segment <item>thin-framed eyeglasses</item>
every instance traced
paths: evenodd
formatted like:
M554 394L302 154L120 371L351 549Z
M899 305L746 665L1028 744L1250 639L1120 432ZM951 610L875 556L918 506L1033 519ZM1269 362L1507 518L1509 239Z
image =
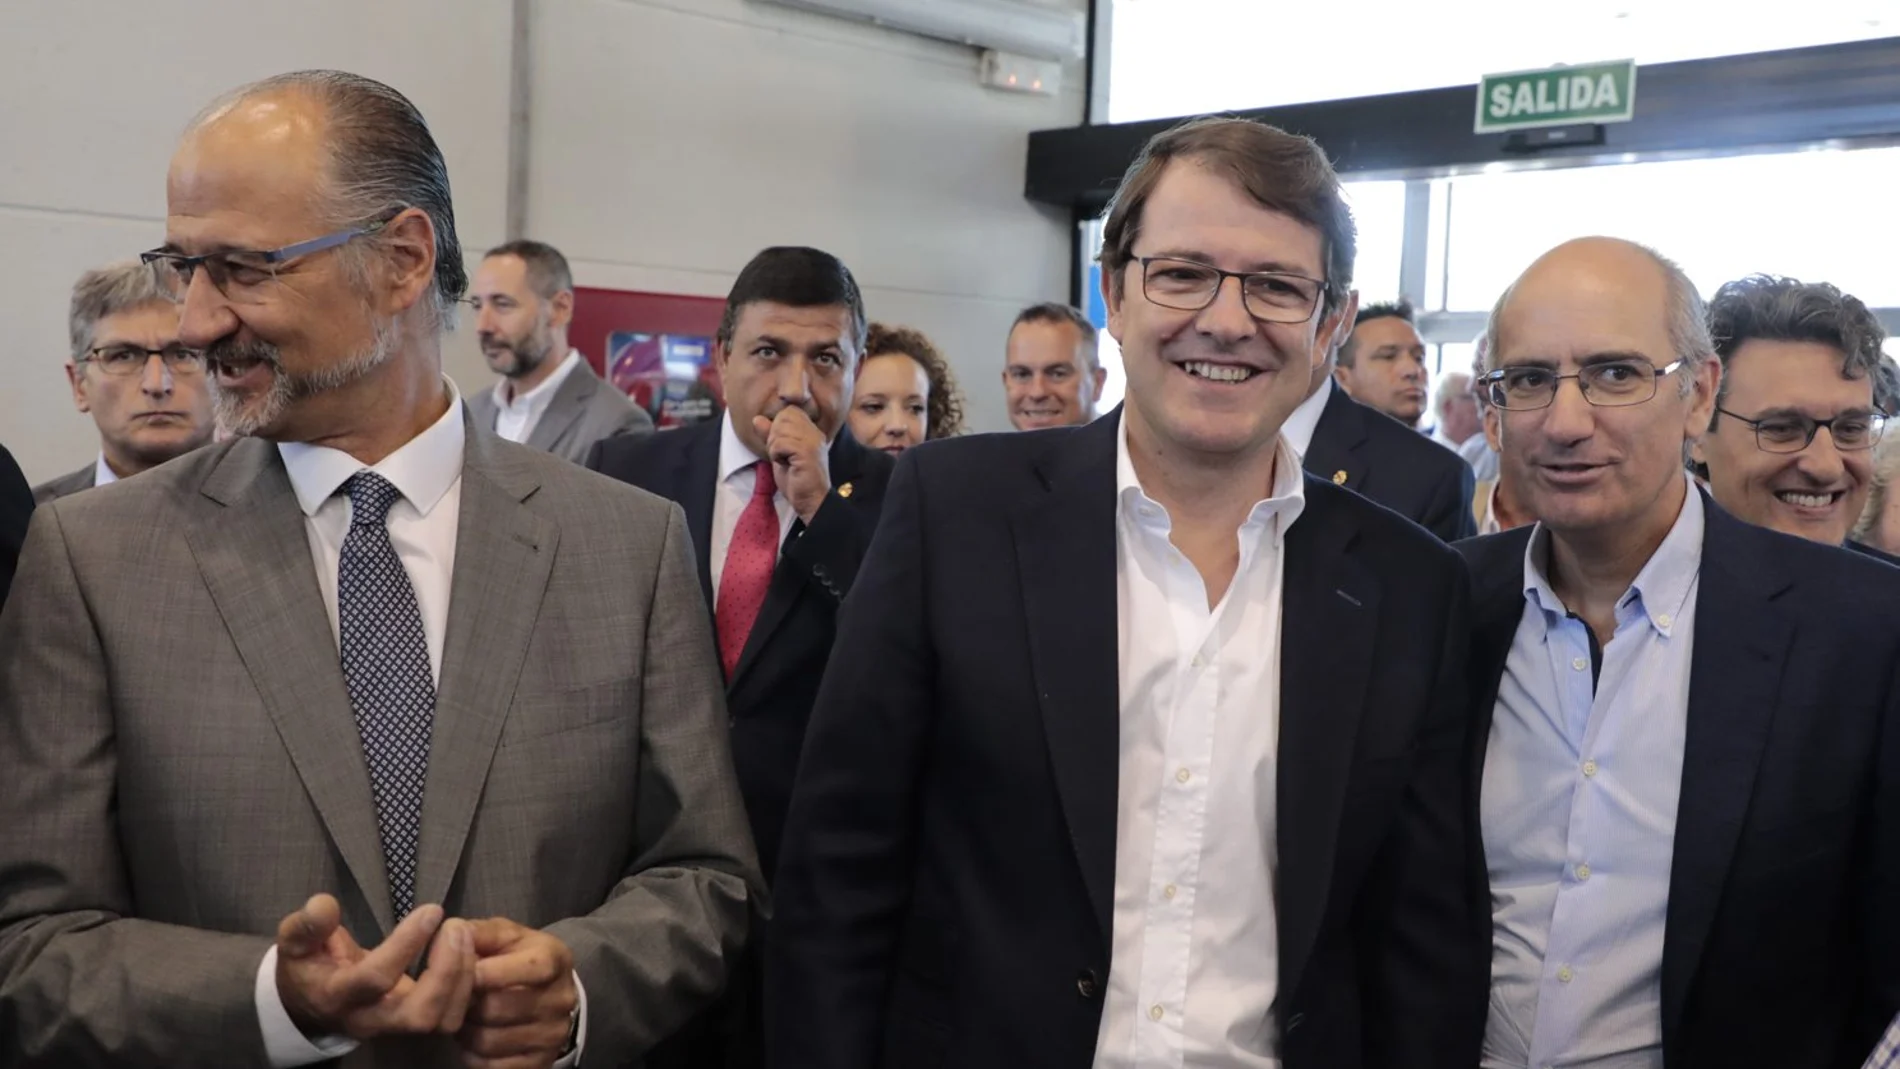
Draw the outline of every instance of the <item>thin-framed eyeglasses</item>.
M1753 428L1758 448L1766 452L1780 454L1800 453L1809 447L1821 428L1828 428L1835 449L1846 452L1857 452L1871 449L1880 441L1887 418L1886 414L1878 411L1842 413L1829 419L1814 419L1798 413L1778 413L1754 419L1717 406L1716 412Z
M1136 259L1142 270L1143 297L1155 305L1181 311L1201 311L1214 303L1227 278L1239 279L1244 308L1255 318L1264 322L1299 323L1311 318L1328 288L1328 282L1295 273L1274 271L1252 272L1230 272L1205 263L1170 257L1148 257Z
M92 364L105 374L116 377L125 377L142 374L148 366L151 358L158 357L175 377L202 375L207 367L203 351L176 344L157 349L129 344L117 344L92 348L75 362Z
M1561 374L1547 367L1518 365L1499 368L1485 374L1479 381L1493 406L1506 411L1539 410L1552 404L1563 380L1575 379L1586 402L1596 407L1622 407L1645 403L1656 395L1659 381L1683 367L1686 361L1678 359L1660 368L1641 358L1626 358L1593 363L1572 374Z
M213 286L228 299L237 303L257 303L263 300L282 267L295 260L342 246L357 238L376 234L390 222L385 219L271 250L229 250L193 256L163 249L141 253L141 261L153 270L159 289L174 301L182 303L197 272L202 267Z

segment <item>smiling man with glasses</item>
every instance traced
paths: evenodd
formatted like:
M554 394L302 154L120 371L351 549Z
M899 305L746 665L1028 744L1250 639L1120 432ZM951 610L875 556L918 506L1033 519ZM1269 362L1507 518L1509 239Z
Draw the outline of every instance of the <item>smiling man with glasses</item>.
M1686 445L1710 427L1721 371L1697 289L1673 262L1630 242L1590 237L1562 245L1535 262L1499 300L1490 321L1484 390L1497 412L1500 465L1536 525L1461 543L1474 576L1473 684L1483 718L1472 736L1482 777L1479 805L1492 915L1493 987L1483 1069L1571 1066L1595 1069L1714 1069L1740 1065L1808 1069L1858 1065L1900 1002L1900 730L1900 569L1740 521L1697 489L1681 465ZM1738 424L1746 448L1802 446L1808 427L1759 414L1759 428ZM1851 408L1827 417L1849 442L1870 431ZM1736 390L1726 404L1755 404Z
M42 503L135 475L210 443L215 430L203 355L178 341L179 311L156 281L152 271L136 262L125 262L86 272L74 286L69 315L71 354L66 370L78 411L91 415L100 436L100 451L93 463L34 488L35 499Z
M1725 284L1709 305L1713 342L1724 369L1713 421L1694 448L1693 458L1704 466L1714 501L1744 520L1804 538L1865 549L1846 540L1864 509L1872 484L1873 448L1881 437L1892 398L1878 396L1884 328L1862 302L1831 285L1769 276L1755 276Z

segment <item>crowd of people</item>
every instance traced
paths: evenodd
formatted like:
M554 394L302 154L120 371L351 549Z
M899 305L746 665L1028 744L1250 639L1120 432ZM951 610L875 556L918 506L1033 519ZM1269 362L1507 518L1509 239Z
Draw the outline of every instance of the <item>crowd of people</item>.
M734 280L711 348L725 405L717 418L663 431L570 345L574 280L553 246L513 240L464 268L443 157L416 107L390 86L338 71L299 71L232 90L192 121L169 163L165 243L77 280L66 375L100 437L96 458L33 489L0 452L0 1066L965 1067L1396 1069L1857 1069L1900 1052L1900 441L1881 434L1900 392L1877 317L1836 286L1760 273L1703 296L1660 250L1585 236L1538 257L1496 301L1472 367L1429 378L1429 350L1407 303L1359 303L1355 228L1335 171L1313 141L1246 119L1200 118L1153 136L1122 180L1104 224L1102 296L1127 377L1126 401L1104 413L1097 326L1062 303L1025 308L1000 344L1010 434L970 434L949 361L919 330L872 321L849 267L815 247L765 248ZM442 337L461 317L498 378L467 397L442 372Z

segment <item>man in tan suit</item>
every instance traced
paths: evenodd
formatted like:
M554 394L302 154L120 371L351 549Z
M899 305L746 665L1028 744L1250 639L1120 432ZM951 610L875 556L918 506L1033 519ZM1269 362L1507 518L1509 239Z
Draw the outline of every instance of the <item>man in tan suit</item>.
M292 1066L341 1057L346 1066L618 1066L632 1062L716 995L742 942L757 874L726 741L720 677L679 508L472 426L440 369L439 337L466 285L443 160L420 114L395 90L353 75L309 71L249 86L210 108L187 132L169 170L167 244L146 257L181 307L180 338L207 356L221 422L241 436L122 485L57 501L35 516L0 635L0 1066Z

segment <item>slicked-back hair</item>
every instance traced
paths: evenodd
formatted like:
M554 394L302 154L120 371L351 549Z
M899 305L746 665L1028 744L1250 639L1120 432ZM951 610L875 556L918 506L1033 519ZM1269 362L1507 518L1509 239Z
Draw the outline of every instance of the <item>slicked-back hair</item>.
M559 293L573 290L572 274L567 259L558 249L546 243L525 239L517 239L491 249L484 255L484 260L504 256L514 257L522 261L529 286L540 299L548 301Z
M1325 314L1330 314L1343 305L1351 288L1356 250L1356 228L1337 175L1323 150L1311 139L1257 121L1219 116L1193 119L1150 138L1125 175L1111 203L1104 226L1100 261L1118 295L1124 270L1134 258L1133 246L1140 233L1146 204L1169 165L1178 160L1192 161L1230 179L1260 206L1291 217L1317 230L1321 237Z
M456 230L450 185L445 160L422 114L404 95L382 82L337 70L304 70L272 77L232 90L202 112L191 126L193 130L245 100L274 94L298 92L309 94L324 106L329 167L319 184L319 195L330 224L340 228L385 221L410 207L429 216L434 229L435 259L431 316L440 329L453 327L455 310L468 289L468 276ZM377 245L374 237L344 247L343 255L361 277L361 250Z
M118 262L85 272L74 285L69 310L69 329L72 360L77 363L87 356L95 342L97 324L106 317L150 306L174 306L169 297L159 289L154 271L135 260Z
M867 328L865 308L857 282L845 264L832 254L811 247L783 246L763 249L743 268L730 291L715 340L722 348L730 346L741 310L749 304L763 302L803 308L843 305L852 315L854 352L862 356Z
M1726 365L1746 342L1752 340L1819 343L1840 351L1843 356L1842 377L1849 380L1872 379L1877 407L1892 414L1895 402L1893 374L1884 362L1883 347L1886 335L1881 323L1862 301L1826 282L1806 283L1791 278L1759 274L1723 284L1708 306L1709 329L1714 350ZM1718 395L1718 403L1726 399L1729 382L1725 373Z

